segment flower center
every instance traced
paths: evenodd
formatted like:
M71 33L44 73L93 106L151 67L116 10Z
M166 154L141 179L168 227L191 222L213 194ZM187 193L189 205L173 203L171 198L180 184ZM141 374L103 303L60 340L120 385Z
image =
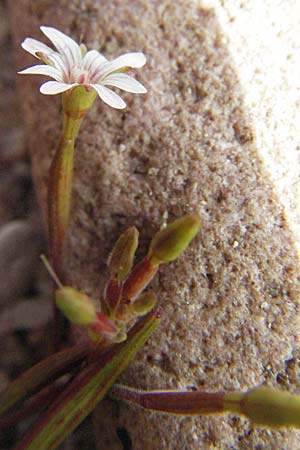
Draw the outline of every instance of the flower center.
M90 83L90 73L86 70L83 69L79 67L73 67L70 74L70 81L71 83L88 84Z

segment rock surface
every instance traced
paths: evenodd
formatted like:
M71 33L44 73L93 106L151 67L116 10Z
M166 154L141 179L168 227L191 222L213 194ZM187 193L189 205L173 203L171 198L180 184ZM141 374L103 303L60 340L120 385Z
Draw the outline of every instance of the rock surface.
M151 237L164 220L171 220L183 214L198 211L202 219L201 233L187 252L176 262L162 268L153 285L165 310L163 323L121 378L122 383L141 388L196 388L208 390L239 390L263 383L295 391L299 390L299 269L295 238L288 224L285 210L265 169L257 142L250 109L245 104L236 69L229 52L214 9L202 8L196 1L148 0L47 1L34 4L28 0L10 3L15 42L20 42L26 35L42 39L37 27L42 24L53 25L111 58L128 51L143 50L148 56L148 64L137 76L150 89L147 96L122 95L129 107L123 112L113 110L97 101L86 121L77 142L72 219L68 252L68 275L71 282L97 299L101 294L106 267L105 261L116 238L128 225L136 225L141 231L141 255L146 249ZM128 405L107 400L100 405L95 416L95 428L100 449L169 450L276 448L295 449L300 447L300 434L296 431L271 431L252 427L246 420L230 416L192 418L179 418L149 413ZM43 209L48 168L59 136L59 100L38 94L36 76L20 79L20 90L26 121L36 187ZM17 50L18 69L33 64L32 58Z

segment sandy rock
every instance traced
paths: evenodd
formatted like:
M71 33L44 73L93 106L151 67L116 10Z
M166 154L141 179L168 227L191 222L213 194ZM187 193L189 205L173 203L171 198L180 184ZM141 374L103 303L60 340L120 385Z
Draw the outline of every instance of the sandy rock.
M111 57L130 51L143 50L148 56L147 66L136 76L150 89L147 96L122 95L129 107L123 112L113 110L97 101L87 119L77 142L73 210L68 253L68 273L70 281L96 298L101 294L106 270L105 261L116 237L129 225L136 225L141 231L142 254L153 234L165 219L171 220L185 213L198 211L202 219L202 231L183 257L162 269L153 285L165 310L164 319L160 327L121 378L122 383L141 388L196 388L208 390L228 390L243 389L263 383L299 391L299 270L295 236L290 230L284 205L276 193L275 180L268 177L256 139L256 129L253 124L250 105L244 105L243 90L216 15L223 2L218 3L217 10L203 8L195 1L150 0L39 2L34 5L28 0L16 2L10 2L15 41L20 42L26 35L42 39L37 27L42 24L53 25ZM192 418L178 418L149 413L123 403L108 401L98 407L94 420L99 448L145 450L251 449L265 448L297 449L300 445L299 431L271 431L252 427L248 421L231 416ZM45 191L48 169L59 135L59 99L44 97L38 93L36 77L23 77L20 83L36 186L41 206L45 209ZM18 69L35 63L31 57L17 50Z

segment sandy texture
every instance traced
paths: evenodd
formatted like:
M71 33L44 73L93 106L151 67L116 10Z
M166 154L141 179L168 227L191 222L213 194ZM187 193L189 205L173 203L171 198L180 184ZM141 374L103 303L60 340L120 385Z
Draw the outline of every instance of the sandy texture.
M10 3L16 42L29 35L40 39L39 24L54 25L112 58L127 51L142 50L149 56L147 66L136 76L150 89L147 96L122 95L129 107L123 112L115 111L97 101L85 124L77 143L73 210L68 257L69 280L96 298L100 296L105 274L105 260L113 243L121 231L134 223L141 231L142 252L146 249L149 239L162 223L189 212L198 211L202 219L202 231L181 260L162 268L153 284L166 313L159 329L121 378L124 383L141 388L197 388L209 390L242 389L262 383L299 391L299 266L296 255L295 240L287 224L285 211L265 170L257 144L250 111L245 108L237 74L218 23L214 10L201 9L195 1L151 0L40 2L36 5L28 0ZM254 428L246 420L225 416L193 419L169 417L143 411L123 403L108 402L99 406L95 419L95 427L100 449L168 450L229 449L295 449L300 447L300 435L297 431L277 432ZM23 77L19 84L28 128L28 141L32 155L34 176L40 202L43 207L47 170L59 133L59 100L38 95L36 77ZM33 63L31 57L17 51L17 65L21 68Z

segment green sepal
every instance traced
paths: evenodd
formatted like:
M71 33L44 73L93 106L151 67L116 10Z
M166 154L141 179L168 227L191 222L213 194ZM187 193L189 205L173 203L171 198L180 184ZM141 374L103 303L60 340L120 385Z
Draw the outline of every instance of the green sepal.
M92 88L88 86L76 86L72 89L67 91L62 94L62 99L63 113L75 119L79 119L85 116L87 112L92 106L97 96L97 92Z

